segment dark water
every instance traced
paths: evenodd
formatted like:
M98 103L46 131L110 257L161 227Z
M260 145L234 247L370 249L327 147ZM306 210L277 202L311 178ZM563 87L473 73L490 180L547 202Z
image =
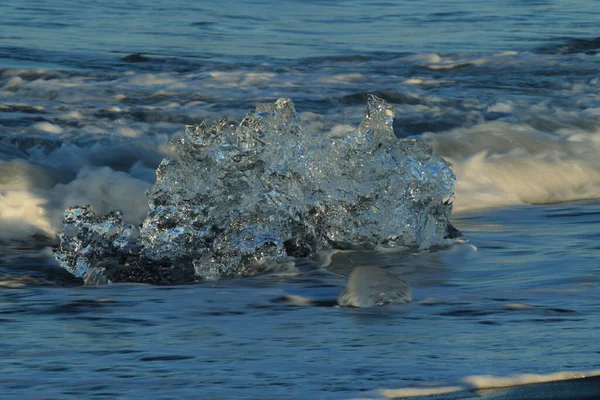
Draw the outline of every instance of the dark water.
M14 1L0 5L0 398L29 398L324 398L381 397L377 389L454 384L465 376L599 370L600 236L600 43L597 30L600 19L600 2L594 0L482 2L466 1L318 1L124 2ZM395 134L428 141L439 154L452 161L457 178L454 223L471 242L429 252L335 255L330 274L311 261L298 260L299 276L261 276L249 279L176 287L122 285L91 288L57 269L49 249L61 229L62 210L74 204L90 204L100 213L120 208L130 221L141 224L148 208L144 192L155 182L154 170L186 124L217 118L239 118L258 103L290 96L310 127L341 134L361 120L368 93L375 93L395 105ZM327 307L296 307L280 301L285 294L332 301L345 284L345 276L356 265L378 265L401 275L413 286L414 304L362 310Z

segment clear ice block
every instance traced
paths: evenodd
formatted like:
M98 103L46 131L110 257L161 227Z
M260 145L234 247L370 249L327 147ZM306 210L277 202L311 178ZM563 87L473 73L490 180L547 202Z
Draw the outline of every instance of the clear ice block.
M461 234L449 224L455 178L449 163L435 155L425 143L397 139L392 128L394 113L390 105L375 96L369 96L367 114L357 129L342 137L331 137L327 134L308 130L289 99L279 99L273 104L260 105L239 123L224 121L187 126L183 137L175 143L175 157L164 159L158 168L156 185L148 192L150 213L140 229L123 223L118 211L103 217L93 215L89 207L72 207L65 213L65 230L60 236L61 243L54 253L62 266L77 276L94 278L90 283L116 280L170 283L248 276L265 270L271 261L278 262L287 257L310 257L318 251L332 249L373 249L381 247L411 246L421 248L447 243Z

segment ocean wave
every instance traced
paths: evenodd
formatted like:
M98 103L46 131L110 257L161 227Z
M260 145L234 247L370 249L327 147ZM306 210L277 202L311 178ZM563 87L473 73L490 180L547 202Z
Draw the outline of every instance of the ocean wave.
M397 111L394 126L396 136L422 138L430 142L435 151L453 163L457 176L455 207L457 211L534 203L547 203L600 198L600 164L597 154L600 149L600 83L597 74L600 58L569 54L505 51L486 54L426 52L418 54L400 53L370 53L359 56L310 58L307 64L293 60L246 60L235 65L215 62L199 63L192 69L177 69L164 62L162 70L143 66L162 62L158 55L143 55L150 60L137 63L123 62L121 53L112 54L114 66L75 69L43 67L0 68L0 163L18 160L60 170L63 175L59 184L65 185L83 174L106 167L116 173L125 173L129 179L153 183L155 169L163 156L169 154L169 141L178 138L183 125L219 118L239 119L258 103L271 101L278 96L294 98L309 129L329 133L333 138L343 135L361 119L368 92L373 93L393 104ZM20 189L8 196L5 188L0 188L12 216L26 214L13 208L21 202L35 216L56 212L54 195L47 189ZM45 232L53 232L55 217L31 218L31 225ZM31 58L46 56L21 49L16 54Z
M536 121L514 123L495 121L466 128L457 128L445 134L426 135L436 151L450 161L457 176L455 211L525 204L543 204L600 198L600 160L597 155L600 148L600 130L586 131L563 122L555 132L543 132L533 127Z

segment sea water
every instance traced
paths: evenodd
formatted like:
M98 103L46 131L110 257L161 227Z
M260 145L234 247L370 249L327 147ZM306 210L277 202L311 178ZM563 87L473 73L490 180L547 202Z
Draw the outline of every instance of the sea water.
M563 374L568 377L599 369L600 281L598 257L600 253L600 40L595 36L600 17L600 4L595 1L428 2L332 1L116 2L16 1L0 4L0 382L0 397L59 398L338 398L395 396L413 392L385 392L380 389L474 388L472 375ZM452 164L457 177L453 224L470 239L467 243L421 251L334 254L328 269L311 260L296 260L297 272L195 285L163 287L123 284L88 288L57 267L50 251L62 226L63 210L75 204L90 204L102 214L119 208L130 223L141 223L149 210L145 193L155 182L154 172L161 159L173 153L169 142L182 136L184 125L222 118L240 118L259 103L291 97L305 122L318 130L341 135L361 121L368 93L374 93L394 105L396 136L425 141ZM328 301L337 297L354 265L378 266L400 275L412 286L413 304L361 309L291 305L289 296Z

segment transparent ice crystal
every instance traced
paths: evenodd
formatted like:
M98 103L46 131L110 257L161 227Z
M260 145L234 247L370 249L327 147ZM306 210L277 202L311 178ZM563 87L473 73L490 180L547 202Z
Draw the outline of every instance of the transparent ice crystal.
M260 105L239 123L224 121L187 126L183 138L174 143L175 157L164 159L158 168L156 185L148 192L150 211L140 230L123 222L118 211L102 217L93 215L89 207L73 207L66 211L64 229L55 255L63 267L93 283L116 280L159 283L177 283L252 275L287 257L310 257L320 250L337 249L373 249L381 247L411 246L421 248L447 243L460 234L449 223L455 178L449 164L436 154L425 143L397 139L392 128L394 113L390 105L375 96L369 96L367 114L357 129L340 138L310 131L302 122L290 99L279 99L273 104Z

